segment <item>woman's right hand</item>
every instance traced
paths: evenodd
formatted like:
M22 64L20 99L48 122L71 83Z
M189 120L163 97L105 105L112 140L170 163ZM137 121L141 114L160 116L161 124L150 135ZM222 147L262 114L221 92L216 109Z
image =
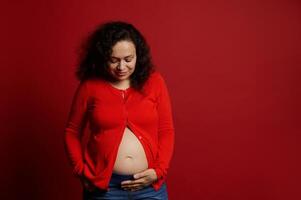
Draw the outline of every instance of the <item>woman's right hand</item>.
M91 192L96 188L93 184L92 182L91 184L91 180L90 182L83 174L80 178L81 183L85 189L86 189Z

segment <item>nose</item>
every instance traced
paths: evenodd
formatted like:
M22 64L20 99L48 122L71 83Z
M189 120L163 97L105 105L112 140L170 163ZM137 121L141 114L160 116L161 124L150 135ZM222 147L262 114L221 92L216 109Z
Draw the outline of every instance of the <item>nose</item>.
M122 60L121 60L118 65L117 68L118 69L121 71L125 69L126 65L126 62Z

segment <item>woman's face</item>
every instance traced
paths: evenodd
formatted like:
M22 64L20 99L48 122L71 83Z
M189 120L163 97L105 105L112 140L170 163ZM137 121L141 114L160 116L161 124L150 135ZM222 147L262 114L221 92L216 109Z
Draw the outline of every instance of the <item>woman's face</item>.
M112 47L112 53L108 63L108 71L111 76L117 81L121 81L129 79L130 75L134 72L136 63L136 49L134 43L130 41L123 40L118 42Z

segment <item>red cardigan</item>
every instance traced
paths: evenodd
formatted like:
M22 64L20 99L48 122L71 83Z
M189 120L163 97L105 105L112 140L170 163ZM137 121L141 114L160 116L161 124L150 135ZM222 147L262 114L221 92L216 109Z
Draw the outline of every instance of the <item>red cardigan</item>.
M158 180L152 183L153 188L157 191L165 180L174 148L174 130L171 104L167 87L161 74L157 71L151 74L144 87L145 94L140 93L130 86L128 89L123 90L113 87L110 83L100 79L91 79L81 82L78 86L74 96L65 129L64 140L66 153L73 169L73 175L78 177L83 174L88 179L98 188L108 190L108 186L111 176L119 145L121 141L125 127L128 126L140 141L145 151L149 166L155 170ZM86 145L82 146L83 130L88 123L90 133Z

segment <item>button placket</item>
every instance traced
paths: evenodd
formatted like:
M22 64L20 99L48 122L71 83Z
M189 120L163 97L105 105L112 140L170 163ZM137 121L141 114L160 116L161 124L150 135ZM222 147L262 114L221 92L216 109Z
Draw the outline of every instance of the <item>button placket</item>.
M125 99L125 91L122 90L122 95L124 101Z
M123 106L125 115L125 126L129 125L128 124L128 112L126 108L126 91L125 90L121 90L121 94L123 99L123 104L124 102ZM139 140L141 140L144 138L140 135L138 135Z
M125 118L125 126L129 125L128 124L128 112L126 108L126 96L125 92L127 92L125 90L121 90L121 94L123 99L123 107Z

